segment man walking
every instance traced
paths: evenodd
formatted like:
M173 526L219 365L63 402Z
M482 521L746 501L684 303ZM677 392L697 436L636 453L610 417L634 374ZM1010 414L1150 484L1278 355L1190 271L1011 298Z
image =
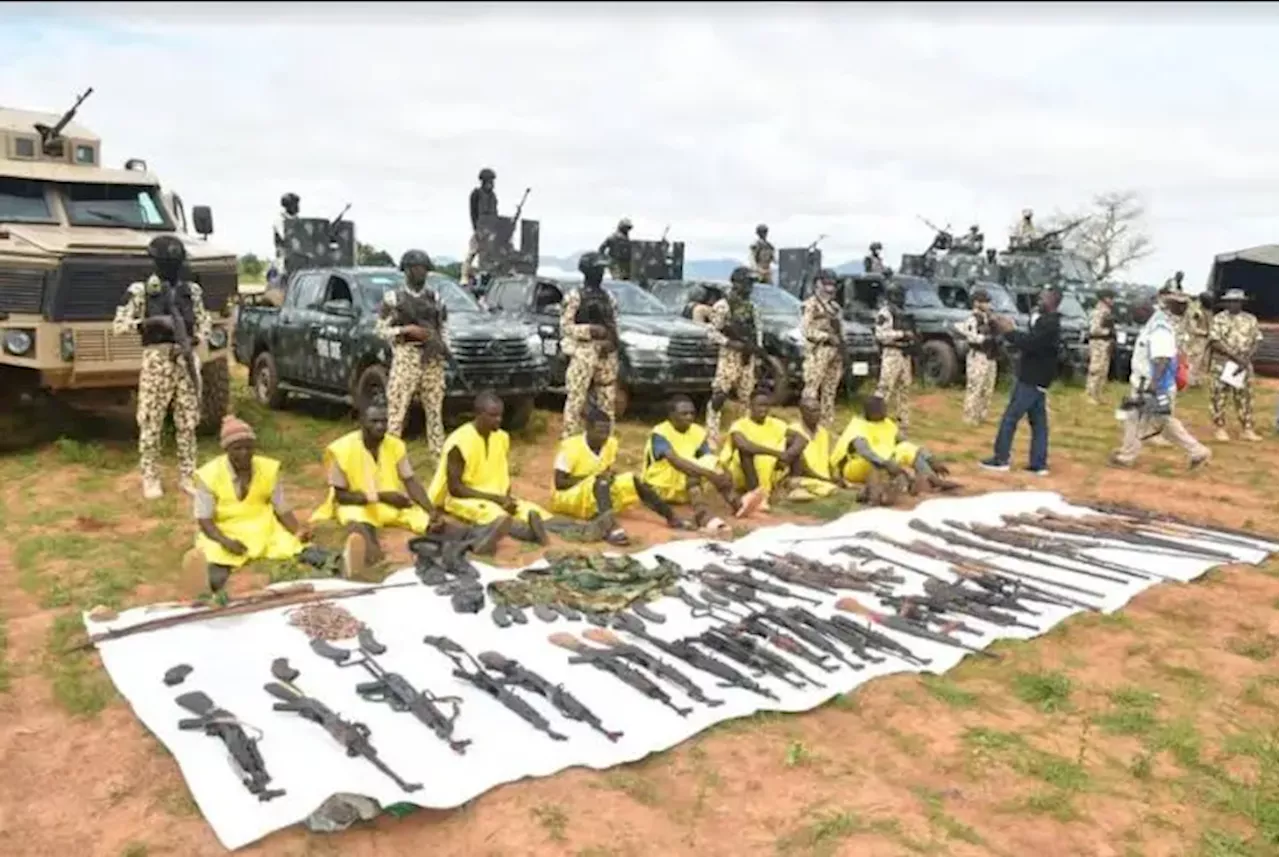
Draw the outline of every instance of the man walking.
M1057 374L1060 331L1060 318L1058 310L1062 294L1059 290L1051 288L1040 292L1039 311L1029 333L1024 333L1011 329L1012 321L1004 317L996 317L1005 336L1021 353L1015 382L994 443L993 455L979 463L983 469L1008 472L1012 444L1018 423L1026 416L1032 432L1028 472L1040 476L1048 476L1048 415L1046 403L1047 390Z

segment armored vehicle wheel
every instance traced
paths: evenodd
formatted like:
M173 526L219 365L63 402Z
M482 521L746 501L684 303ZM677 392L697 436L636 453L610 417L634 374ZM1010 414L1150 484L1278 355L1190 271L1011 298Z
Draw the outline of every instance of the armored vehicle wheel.
M229 365L225 356L208 362L202 367L201 376L202 395L201 408L201 419L196 430L203 435L213 435L220 430L222 419L228 412L230 396L230 382Z
M358 414L364 411L366 407L376 401L385 406L386 402L387 376L387 369L380 365L375 364L365 368L358 376L353 393L354 406Z
M957 379L958 358L954 349L949 343L939 340L930 340L923 344L919 361L919 373L926 386L941 387L949 386Z
M533 396L508 397L504 399L504 411L503 428L509 431L520 431L528 425L535 409L535 401Z
M267 352L263 352L255 358L252 365L251 384L254 397L257 402L269 408L274 409L281 407L286 397L278 388L278 374L273 357Z

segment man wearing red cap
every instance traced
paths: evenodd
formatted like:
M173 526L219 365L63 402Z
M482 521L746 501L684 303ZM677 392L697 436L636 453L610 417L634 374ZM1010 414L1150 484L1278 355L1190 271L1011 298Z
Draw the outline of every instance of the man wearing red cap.
M205 464L195 473L193 494L195 515L199 528L194 547L183 557L183 571L192 578L203 570L214 595L221 593L232 571L254 560L288 560L296 558L318 567L331 563L332 558L323 550L303 545L307 535L286 503L279 477L280 461L255 454L255 433L246 422L228 414L221 423L220 442L224 454Z

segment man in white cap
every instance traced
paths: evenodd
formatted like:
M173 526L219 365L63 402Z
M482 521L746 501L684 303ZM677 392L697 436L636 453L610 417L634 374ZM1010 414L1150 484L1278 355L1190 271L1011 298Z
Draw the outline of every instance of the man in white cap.
M1241 289L1229 289L1217 302L1224 308L1214 316L1209 335L1212 419L1216 428L1215 440L1223 442L1229 441L1224 410L1225 400L1229 394L1234 402L1237 415L1242 427L1241 438L1252 443L1262 439L1255 431L1252 401L1253 357L1262 336L1256 316L1242 310L1246 295ZM1233 383L1222 380L1228 363L1233 364L1227 376Z

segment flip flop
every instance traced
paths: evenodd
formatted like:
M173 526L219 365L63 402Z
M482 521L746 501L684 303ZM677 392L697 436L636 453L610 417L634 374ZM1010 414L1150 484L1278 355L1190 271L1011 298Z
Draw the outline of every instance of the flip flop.
M606 535L604 540L611 545L622 547L629 546L630 542L626 533L620 528L613 530Z

